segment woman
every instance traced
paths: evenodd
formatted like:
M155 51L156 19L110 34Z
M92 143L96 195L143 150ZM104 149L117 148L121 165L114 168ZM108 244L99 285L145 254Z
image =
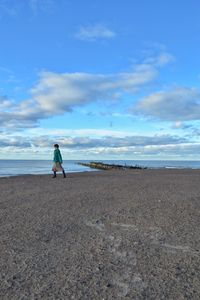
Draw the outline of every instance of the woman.
M62 166L63 161L62 158L61 153L59 149L59 145L58 144L54 144L54 149L55 147L54 154L54 160L53 158L54 164L52 170L54 173L53 177L51 178L56 178L56 172L62 171L63 175L63 178L66 178L66 176L64 168Z

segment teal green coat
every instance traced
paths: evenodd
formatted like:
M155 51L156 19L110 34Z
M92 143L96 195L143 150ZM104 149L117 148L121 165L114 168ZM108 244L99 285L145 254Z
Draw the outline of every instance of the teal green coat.
M61 154L59 149L55 149L54 152L54 159L53 160L56 164L56 162L60 162L62 164L63 161L62 158Z

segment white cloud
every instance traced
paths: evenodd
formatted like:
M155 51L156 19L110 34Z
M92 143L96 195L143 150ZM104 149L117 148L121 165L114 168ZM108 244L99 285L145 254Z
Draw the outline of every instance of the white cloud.
M200 135L200 125L199 127L200 124L193 124L195 125L191 126L191 133L187 135L190 137L194 137L192 138L197 137L199 141Z
M81 26L79 30L75 35L75 37L81 40L88 41L95 41L98 39L111 39L115 37L116 35L116 33L103 25L99 24L96 24L92 26Z
M135 95L150 84L159 74L159 67L155 60L150 63L142 63L133 67L129 72L110 74L73 73L64 73L42 72L37 83L30 91L31 96L30 98L19 103L12 103L12 107L0 110L0 127L15 128L19 128L37 126L39 120L66 113L72 111L75 107L100 101L104 101L110 102L123 100L124 94ZM4 101L4 106L10 103L8 99L8 103Z
M1 138L0 139L1 148L9 147L20 148L27 148L31 147L31 144L28 137L16 136L11 137L13 136L9 137L5 137Z
M56 4L55 0L29 0L29 2L28 3L31 10L34 15L39 14L37 13L41 11L44 12L50 12L48 11L52 12L55 7L55 2Z
M139 66L131 72L107 75L100 74L78 73L71 73L60 74L48 72L44 72L40 75L40 79L37 85L32 90L32 96L37 106L41 107L44 111L52 113L62 113L67 111L71 111L72 107L85 104L90 102L94 102L98 100L112 100L116 99L116 92L117 94L117 98L124 92L134 93L144 85L149 83L156 77L157 73L156 69L154 67L145 65L147 66ZM24 101L23 105L25 105Z
M8 100L6 96L0 96L0 110L5 110L12 107L13 106L13 102L9 100Z
M166 52L162 52L160 55L151 57L146 59L144 62L148 64L153 64L157 66L163 66L169 63L174 61L175 59L176 58L172 55Z
M172 127L172 128L176 129L180 129L184 128L184 126L183 122L179 121L178 121L174 123Z
M83 105L87 103L98 101L111 101L116 100L116 92L121 95L124 92L135 93L140 88L154 79L157 73L154 68L149 67L144 70L136 69L134 72L110 75L92 74L83 73L61 74L48 72L44 72L40 75L40 79L38 83L31 91L32 95L32 99L26 100L17 105L13 106L11 110L0 114L0 124L7 126L15 121L15 120L24 123L27 121L29 123L36 122L40 119L49 117L71 111L73 107Z
M181 121L176 121L176 122L172 124L172 129L190 129L194 126L193 125L185 123Z
M170 91L163 91L155 93L143 98L138 102L136 106L131 108L132 113L136 114L140 114L149 117L151 117L165 121L173 121L178 122L182 121L197 120L200 118L200 90L195 88L178 87Z

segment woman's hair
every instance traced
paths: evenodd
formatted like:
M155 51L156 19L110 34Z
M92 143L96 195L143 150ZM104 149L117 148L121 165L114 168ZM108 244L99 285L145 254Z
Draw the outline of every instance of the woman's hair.
M59 145L58 144L54 144L54 147L59 148Z

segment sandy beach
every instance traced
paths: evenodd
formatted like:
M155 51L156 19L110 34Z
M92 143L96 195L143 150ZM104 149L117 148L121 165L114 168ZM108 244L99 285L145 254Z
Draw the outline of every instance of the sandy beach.
M135 299L200 299L200 170L134 170L132 171L107 171L67 174L67 178L63 179L61 175L53 180L50 175L24 176L5 178L0 179L0 299L71 299L80 300Z

